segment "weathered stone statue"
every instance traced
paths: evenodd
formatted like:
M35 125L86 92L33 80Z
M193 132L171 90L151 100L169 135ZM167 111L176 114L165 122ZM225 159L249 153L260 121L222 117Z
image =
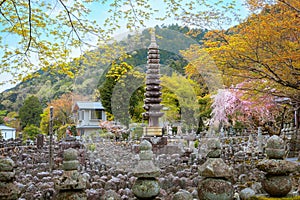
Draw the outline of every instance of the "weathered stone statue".
M0 200L13 200L18 199L20 192L17 188L13 182L15 175L14 169L15 165L14 161L9 158L4 158L0 157Z
M144 108L146 112L142 114L144 119L149 121L148 127L146 127L146 131L145 135L152 136L162 136L162 129L159 125L159 118L163 116L164 113L159 111L164 107L160 104L162 100L161 97L162 93L160 92L161 88L160 83L160 63L159 65L160 58L158 46L156 43L155 35L153 32L151 38L151 43L148 49L148 62L146 74L146 89L144 103Z
M264 189L270 196L275 197L281 197L285 196L289 193L292 188L292 182L291 178L289 174L297 170L297 164L286 160L284 160L285 154L284 141L278 136L274 135L267 140L267 145L266 150L267 158L258 163L257 168L262 171L266 172L265 178L262 181L262 185Z
M157 179L156 179L160 174L159 168L158 168L154 165L152 160L153 158L152 146L150 142L146 140L143 140L140 145L140 151L139 155L140 159L137 166L136 167L133 171L134 176L138 177L137 178L132 188L132 190L135 196L139 199L153 199L158 195L160 191L160 187Z
M234 189L230 181L229 181L232 176L232 169L224 163L224 161L220 158L221 154L221 146L220 142L218 138L209 138L207 141L207 146L208 150L207 157L208 157L206 162L198 168L198 172L201 177L203 177L198 186L198 196L200 200L232 200L234 196Z
M42 149L44 145L44 135L42 134L38 134L37 137L36 141L37 139L37 147L38 149Z
M79 161L77 159L77 150L73 149L74 148L70 148L66 150L65 149L63 156L64 156L63 167L64 172L61 178L55 183L55 187L58 191L57 200L75 199L80 200L85 200L87 199L85 191L86 187L86 181L84 177L78 172Z

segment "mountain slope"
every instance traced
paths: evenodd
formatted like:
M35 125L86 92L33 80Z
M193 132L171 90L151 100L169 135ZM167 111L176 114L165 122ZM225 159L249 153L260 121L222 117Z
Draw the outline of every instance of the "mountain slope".
M82 57L86 57L87 62L79 62L77 69L83 72L72 79L66 75L47 71L38 71L39 75L29 80L20 83L15 87L0 93L0 110L18 111L23 102L27 96L34 95L38 97L44 107L52 100L58 98L63 94L71 92L90 97L91 100L94 93L98 86L106 77L101 75L108 70L110 65L101 63L100 58L104 52L99 49L97 53L98 57L89 57L89 51ZM182 74L184 73L184 66L188 63L179 55L179 51L187 48L192 44L198 43L201 39L206 31L196 30L192 30L199 33L192 37L184 35L191 31L188 27L181 27L176 24L162 27L156 26L155 28L155 32L157 36L157 41L160 46L162 71L163 74L169 74L174 70ZM149 30L145 30L139 35L129 35L123 40L117 43L133 56L125 60L131 65L141 69L141 71L145 71L145 67L147 62L147 48L150 43L150 35Z

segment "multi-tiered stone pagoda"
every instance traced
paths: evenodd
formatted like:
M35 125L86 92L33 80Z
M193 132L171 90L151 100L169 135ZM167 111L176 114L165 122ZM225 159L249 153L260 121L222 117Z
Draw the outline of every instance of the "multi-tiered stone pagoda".
M147 136L162 136L162 129L159 125L159 118L163 116L164 113L160 112L163 106L160 104L162 99L160 98L162 94L160 91L161 90L160 81L160 63L159 65L160 58L159 51L154 32L153 32L151 36L151 43L148 49L148 62L146 74L146 88L144 104L144 109L147 111L143 115L144 119L149 121L148 127L146 127L145 134Z

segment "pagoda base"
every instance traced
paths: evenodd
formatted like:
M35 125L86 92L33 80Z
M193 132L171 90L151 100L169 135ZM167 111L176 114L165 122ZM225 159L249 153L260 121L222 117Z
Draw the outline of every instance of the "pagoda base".
M147 136L162 136L162 128L160 127L144 127L144 131L143 129L144 134L142 135Z

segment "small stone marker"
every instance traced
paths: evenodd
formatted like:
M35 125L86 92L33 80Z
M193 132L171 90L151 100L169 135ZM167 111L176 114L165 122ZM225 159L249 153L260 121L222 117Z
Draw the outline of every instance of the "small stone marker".
M137 166L133 171L134 176L138 177L132 188L132 190L135 196L139 199L150 199L154 198L158 195L160 191L160 187L157 179L156 179L160 174L159 168L158 168L154 165L152 160L153 158L152 146L150 142L146 140L143 140L140 145L140 151L139 155L140 159Z
M61 178L56 182L55 187L59 192L57 196L58 200L74 199L81 200L86 200L87 198L85 191L86 187L86 181L84 177L78 171L79 162L77 159L77 154L78 154L77 150L73 149L74 148L70 148L66 150L65 149L63 156L64 156L63 167L64 172Z
M13 160L9 158L1 158L0 156L0 200L13 200L18 199L18 197L20 192L17 188L13 182L15 177L15 174L14 170L15 164Z
M38 149L42 149L44 144L44 135L42 134L38 134L37 137L37 147Z
M219 138L209 138L207 141L207 147L209 151L207 155L208 158L206 162L198 168L198 172L200 176L205 177L200 182L198 186L198 195L199 199L204 200L214 200L218 199L227 200L232 200L234 193L234 188L229 180L232 176L232 169L224 163L224 161L220 158L221 154L221 146Z

